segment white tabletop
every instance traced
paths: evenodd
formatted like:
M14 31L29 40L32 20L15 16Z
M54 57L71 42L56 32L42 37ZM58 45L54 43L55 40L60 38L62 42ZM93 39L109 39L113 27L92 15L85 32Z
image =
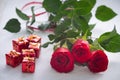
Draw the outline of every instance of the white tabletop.
M36 68L34 73L22 73L21 69L21 65L20 65L15 68L9 67L11 66L6 65L5 54L5 53L9 52L12 48L12 40L22 36L27 36L30 34L26 32L25 27L25 22L20 19L21 23L23 23L22 26L22 30L18 33L14 34L14 33L7 32L6 30L3 30L3 28L8 20L12 18L18 18L15 12L15 8L21 8L24 4L34 0L0 0L0 39L0 80L39 80L119 80L120 78L120 53L114 53L106 52L106 55L107 53L109 59L109 63L107 71L95 74L91 73L88 69L87 67L83 67L75 65L75 67L73 71L69 73L60 73L51 68L50 63L51 55L53 51L53 46L51 45L47 48L42 48L40 57L36 62ZM118 32L119 34L120 32L120 0L97 0L97 2L96 6L104 4L112 8L118 15L114 18L111 20L107 22L102 22L98 20L93 16L91 23L96 23L96 26L93 31L93 37L99 37L100 35L101 34L107 31L111 31L113 28L115 24ZM34 32L37 34L42 37L42 43L44 43L47 41L48 41L47 35L50 33L46 32ZM40 16L37 20L41 22L47 21L47 14ZM93 10L93 14L96 9L95 7ZM35 0L38 1L43 1L41 0Z

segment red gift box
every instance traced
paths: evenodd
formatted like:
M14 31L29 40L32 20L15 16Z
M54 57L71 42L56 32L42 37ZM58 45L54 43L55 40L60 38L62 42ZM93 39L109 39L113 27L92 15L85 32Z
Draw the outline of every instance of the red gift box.
M33 73L35 70L35 58L33 57L24 57L22 63L22 72Z
M22 49L22 53L23 57L35 57L35 51L32 49Z
M18 52L22 52L22 49L27 49L29 44L29 42L25 39L22 37L20 38L19 38L16 40L12 40L13 48L15 50Z
M15 67L21 63L22 61L22 57L21 53L17 52L14 50L10 51L8 54L4 54L6 55L6 64L11 65L9 66Z
M41 37L38 36L34 34L33 34L29 36L28 36L27 40L30 42L34 42L39 43L37 42L41 43Z
M28 48L33 49L34 49L36 56L36 58L39 58L41 48L40 43L38 43L30 42Z

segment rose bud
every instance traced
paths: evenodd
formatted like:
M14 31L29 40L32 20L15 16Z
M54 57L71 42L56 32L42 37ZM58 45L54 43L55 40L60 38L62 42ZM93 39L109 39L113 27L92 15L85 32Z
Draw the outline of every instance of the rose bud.
M89 44L87 41L80 39L78 39L73 45L72 50L72 54L74 58L75 61L81 64L85 63L86 62L87 62L91 55Z
M69 50L66 48L60 47L62 48L57 48L54 52L52 56L50 64L51 64L52 68L54 68L56 71L61 72L65 72L66 73L72 71L74 67L74 60Z
M101 72L107 70L108 64L108 59L105 53L101 50L97 50L93 52L92 51L92 55L88 63L88 67L92 73L93 72L96 73Z

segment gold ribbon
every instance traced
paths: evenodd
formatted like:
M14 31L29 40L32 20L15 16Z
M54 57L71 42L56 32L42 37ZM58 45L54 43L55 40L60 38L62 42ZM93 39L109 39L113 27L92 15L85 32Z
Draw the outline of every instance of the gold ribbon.
M10 55L13 56L19 56L18 52L15 51L15 50L11 50L13 51L10 51Z

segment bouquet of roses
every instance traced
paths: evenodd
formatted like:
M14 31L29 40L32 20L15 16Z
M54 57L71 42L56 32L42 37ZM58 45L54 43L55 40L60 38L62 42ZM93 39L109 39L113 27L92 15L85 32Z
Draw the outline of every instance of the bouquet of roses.
M53 54L51 59L51 63L50 61L52 67L57 71L60 72L68 72L72 71L74 67L74 63L76 62L82 65L83 65L87 66L90 70L91 71L96 73L97 72L101 72L106 70L108 66L108 59L106 55L103 50L100 50L90 51L89 43L86 41L81 39L77 39L77 41L73 44L71 52L69 49L62 47L56 49Z
M62 2L63 1L58 0L54 0L54 2L53 4L52 2L53 0L44 0L43 5L43 6L46 10L46 11L50 13L49 20L49 21L54 22L56 22L56 27L53 34L49 34L48 36L50 41L44 44L43 47L47 47L50 44L54 44L54 50L50 63L53 69L54 69L59 72L69 72L73 70L74 66L74 64L77 64L83 66L87 66L90 71L96 73L101 72L107 70L109 61L107 56L104 51L105 50L111 52L120 52L120 48L117 46L119 46L120 36L117 32L115 28L110 32L106 32L104 33L99 37L95 39L92 39L92 30L95 26L95 24L90 24L89 22L92 16L92 12L91 11L93 8L96 2L96 0L66 0ZM117 15L112 9L104 5L98 6L95 14L96 18L102 21L107 21L111 19Z
M90 20L94 14L92 13L92 9L93 9L96 3L96 0L44 0L43 3L39 3L42 4L43 4L43 8L45 8L46 12L49 13L49 22L50 22L48 26L44 25L38 27L39 29L44 28L44 30L49 28L51 27L51 23L54 23L54 29L53 34L49 34L48 37L50 41L42 45L42 47L46 47L50 44L54 44L54 50L50 63L53 69L54 68L56 71L61 72L69 72L73 70L74 69L74 65L75 63L80 65L87 66L90 70L91 71L96 73L97 72L101 72L106 70L108 66L108 62L109 62L108 58L104 51L105 50L111 52L120 52L120 36L117 32L115 26L114 29L112 31L103 33L100 37L93 39L92 36L92 30L95 26L97 24L90 24ZM104 22L109 20L113 18L117 15L112 9L104 5L99 5L101 6L98 6L95 13L95 17L99 20ZM19 21L15 19L10 21L9 21L4 28L5 29L12 32L18 32L20 29L20 23L18 22ZM32 14L32 21L28 21L31 19L28 16L23 13L18 9L16 9L16 11L19 17L25 20L26 20L27 17L27 25L29 22L30 26L34 23L35 23L35 18L34 7L31 8ZM34 28L27 27L30 28L32 31ZM12 27L13 29L10 28Z

